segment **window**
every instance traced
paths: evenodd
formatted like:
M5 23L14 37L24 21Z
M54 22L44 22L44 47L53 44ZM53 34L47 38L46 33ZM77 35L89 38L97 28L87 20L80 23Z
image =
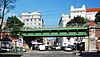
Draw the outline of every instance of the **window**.
M41 21L41 19L38 20Z
M32 19L31 20L32 22Z
M66 43L63 44L66 45Z
M29 21L27 18L26 21Z
M74 13L76 13L75 11Z
M35 21L37 20L35 19L34 19Z
M41 25L41 23L38 24Z
M25 20L22 21L25 22Z
M82 13L82 11L79 12Z
M25 25L28 25L28 23L25 23Z

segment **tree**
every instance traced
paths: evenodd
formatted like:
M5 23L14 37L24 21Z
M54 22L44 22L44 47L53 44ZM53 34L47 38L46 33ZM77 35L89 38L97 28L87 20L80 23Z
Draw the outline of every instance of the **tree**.
M80 16L76 16L78 17L75 17L68 22L67 25L74 25L72 24L77 25L82 25L88 22L89 20L84 18Z
M95 15L96 19L95 17L95 22L100 22L100 11Z
M10 30L12 33L12 37L17 37L14 35L17 35L22 27L23 27L24 23L22 23L16 16L12 16L7 18L6 26L3 28Z
M15 7L14 2L15 4L16 0L0 0L0 7L2 12L1 13L1 17L2 21L1 19L0 30L1 33L1 30L4 18L5 14L6 13L10 11L10 9L16 8Z

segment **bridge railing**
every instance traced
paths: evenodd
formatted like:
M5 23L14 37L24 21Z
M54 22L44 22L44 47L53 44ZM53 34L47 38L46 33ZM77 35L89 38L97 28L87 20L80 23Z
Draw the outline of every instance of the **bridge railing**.
M51 28L82 28L87 27L89 26L83 25L78 25L74 26L76 25L73 25L69 26L71 25L66 25L66 27L61 26L57 25L51 25L53 26L49 25L51 26L44 26L40 28L41 27L37 28L27 28L29 27L20 29L22 30L33 29L40 29L44 28L42 29Z
M56 25L44 26L41 28L60 28L71 27L88 27L88 24L81 25L77 25L73 24L72 25L68 25L64 26Z

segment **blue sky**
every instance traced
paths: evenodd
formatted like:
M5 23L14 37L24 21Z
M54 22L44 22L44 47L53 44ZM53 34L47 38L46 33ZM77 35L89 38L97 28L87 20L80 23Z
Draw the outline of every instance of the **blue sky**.
M30 11L28 12L35 11L40 11L42 16L46 26L47 24L48 26L51 25L58 25L60 18L62 13L67 14L69 14L71 5L73 5L75 7L80 7L84 4L85 4L87 8L96 8L96 7L100 8L100 0L17 0L16 4L15 2L16 8L12 10L11 11L12 14L17 14L15 15L20 16L22 12Z

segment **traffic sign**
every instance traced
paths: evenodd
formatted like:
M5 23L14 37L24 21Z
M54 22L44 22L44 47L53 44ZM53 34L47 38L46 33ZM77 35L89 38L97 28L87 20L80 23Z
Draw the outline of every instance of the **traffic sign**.
M16 38L13 39L15 43L16 42L19 40Z
M22 38L18 38L18 42L21 43L22 43Z

